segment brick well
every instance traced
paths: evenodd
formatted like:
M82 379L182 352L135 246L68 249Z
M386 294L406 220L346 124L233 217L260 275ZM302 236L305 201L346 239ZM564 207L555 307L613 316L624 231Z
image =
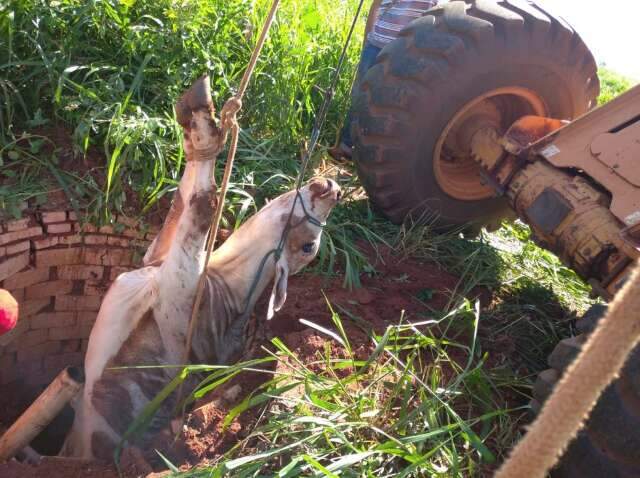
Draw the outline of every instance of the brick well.
M116 217L116 227L104 227L98 228L80 223L73 212L67 209L43 212L26 212L21 219L15 220L0 217L0 287L9 290L19 303L19 321L15 329L0 337L0 396L6 393L33 396L46 386L65 366L82 364L89 335L103 298L111 282L121 273L138 266L155 231L138 230L130 218Z

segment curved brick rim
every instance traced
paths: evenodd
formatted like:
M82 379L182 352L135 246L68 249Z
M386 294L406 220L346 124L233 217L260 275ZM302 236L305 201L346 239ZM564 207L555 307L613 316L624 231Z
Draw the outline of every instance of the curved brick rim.
M0 395L5 387L14 391L18 385L34 388L48 384L65 366L82 364L90 333L102 300L111 282L121 273L139 265L143 254L157 230L146 230L136 227L136 222L126 217L118 216L115 225L97 228L89 224L80 224L74 211L61 211L26 213L22 219L10 221L0 221L0 287L10 291L19 303L19 319L15 329L0 337Z

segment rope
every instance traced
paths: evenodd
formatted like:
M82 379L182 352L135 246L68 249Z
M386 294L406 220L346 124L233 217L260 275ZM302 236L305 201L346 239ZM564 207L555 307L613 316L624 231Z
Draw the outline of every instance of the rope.
M537 419L496 474L494 478L544 478L557 461L588 416L602 392L616 377L629 354L640 339L640 265L636 265L628 281L611 304L605 317L601 319L580 353L567 370L546 403Z
M260 54L276 13L280 0L273 0L272 4L262 28L260 36L257 42L236 94L225 105L221 112L221 125L224 131L230 128L232 136L222 181L219 198L212 222L206 247L205 259L198 283L186 339L186 346L183 357L184 363L188 363L189 355L192 344L193 334L197 324L206 278L206 269L217 238L221 218L237 148L239 133L239 127L236 119L236 115L242 105L242 100L254 71Z
M215 212L206 247L205 259L198 283L187 334L185 351L183 357L183 363L188 363L194 333L197 323L205 286L207 266L216 241L223 208L237 148L239 133L239 127L236 118L236 114L242 106L242 99L247 88L277 10L279 0L273 0L271 8L264 23L261 34L253 51L250 61L244 74L237 92L225 105L221 112L221 122L223 128L231 130L232 136L224 172L218 204ZM306 219L310 222L322 228L325 224L320 222L309 214L300 195L300 190L310 158L318 143L321 130L326 120L330 103L333 97L350 42L362 8L364 0L360 0L357 10L351 25L329 87L324 96L324 100L315 121L311 136L310 146L303 157L296 182L296 195L284 229L277 247L266 254L261 263L248 294L241 317L247 316L251 301L269 256L273 254L276 262L281 256L288 234L292 227L291 220L299 199ZM178 396L180 402L183 397L181 384Z

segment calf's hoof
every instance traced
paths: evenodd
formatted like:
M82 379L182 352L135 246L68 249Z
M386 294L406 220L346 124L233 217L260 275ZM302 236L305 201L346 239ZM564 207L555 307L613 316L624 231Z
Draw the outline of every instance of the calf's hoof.
M180 98L175 106L177 119L178 123L185 128L189 128L193 117L193 113L197 111L204 111L208 113L213 117L215 110L211 97L211 93L209 77L205 74L198 79L194 83Z

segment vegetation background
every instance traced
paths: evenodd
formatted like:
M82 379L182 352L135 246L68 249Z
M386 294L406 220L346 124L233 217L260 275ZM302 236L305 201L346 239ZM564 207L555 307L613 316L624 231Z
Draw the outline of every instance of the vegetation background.
M342 322L350 315L327 306L335 325L335 347L320 357L324 372L315 372L276 339L272 359L293 364L293 383L304 384L306 392L294 409L285 408L209 468L191 474L207 476L479 476L502 457L521 433L534 374L545 367L546 356L557 340L572 333L575 317L590 305L587 286L550 254L531 243L527 226L517 223L473 239L455 235L435 236L429 227L394 227L372 213L350 168L341 166L340 177L351 198L332 217L314 271L330 277L341 274L347 287L358 287L360 273L375 274L374 261L357 247L363 241L444 265L461 278L446 310L428 311L433 320L421 327L406 324L398 315L383 336L370 335L375 350L367 361L354 359ZM209 72L218 108L231 95L244 70L270 0L0 0L0 208L17 217L24 202L47 203L49 191L60 191L93 222L110 223L118 212L143 215L162 208L160 203L176 188L184 162L179 130L171 109L178 95L204 72ZM268 198L292 186L301 154L359 1L355 0L283 0L239 117L243 128L225 226L235 228ZM313 165L316 170L334 169L323 151L334 143L347 107L350 85L362 42L362 21L348 51L349 55ZM506 363L490 364L482 344L499 332L517 336L513 353ZM275 399L287 388L277 376L245 400L232 415ZM633 82L602 69L602 103L629 88ZM464 297L477 286L488 290L495 299L485 309ZM211 373L208 383L219 384L246 365ZM451 356L462 352L465 366ZM344 368L356 371L345 377Z

